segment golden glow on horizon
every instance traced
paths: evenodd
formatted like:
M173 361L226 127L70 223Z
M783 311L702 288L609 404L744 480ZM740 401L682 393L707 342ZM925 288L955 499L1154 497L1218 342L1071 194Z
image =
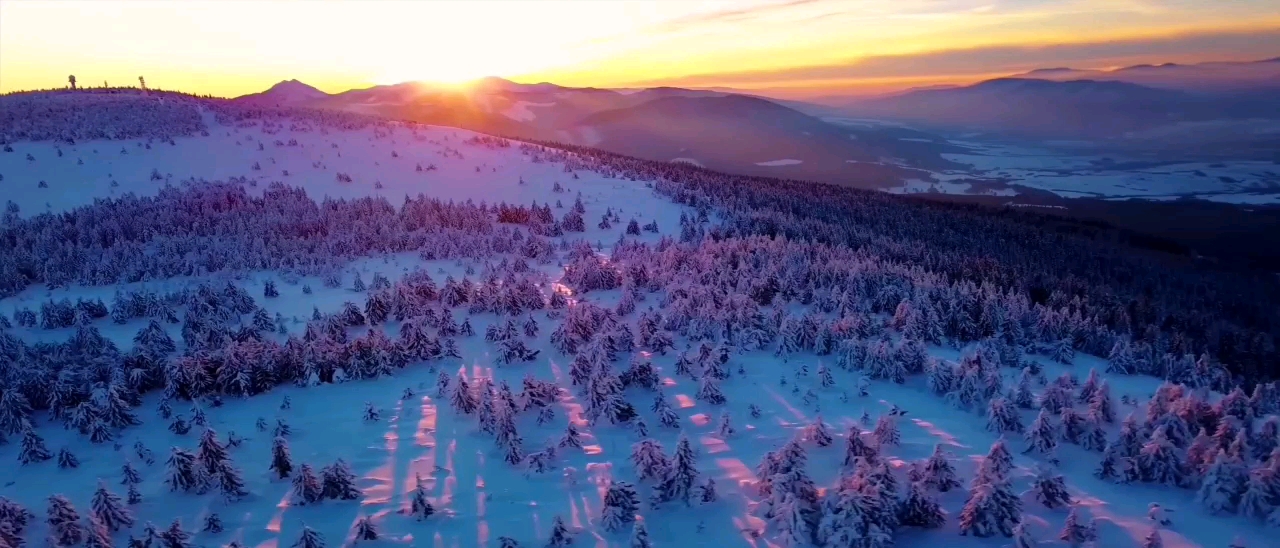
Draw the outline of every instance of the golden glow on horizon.
M1174 3L1149 0L799 0L686 1L642 0L495 0L407 2L275 1L256 2L68 0L5 0L0 3L0 92L65 86L69 73L86 85L135 85L140 74L154 87L229 96L260 91L280 80L295 78L329 92L408 81L459 84L486 76L577 86L681 85L803 90L858 89L964 81L1047 66L1105 67L1129 63L1258 58L1280 54L1280 42L1240 39L1220 45L1107 46L1115 41L1156 39L1212 31L1280 31L1280 16L1266 0L1186 0ZM1026 47L1022 54L955 55L940 60L935 54L995 46ZM1097 44L1066 57L1046 49L1076 43ZM860 70L824 71L826 65L856 65ZM884 63L885 56L906 56L901 63ZM878 59L882 62L863 68L860 62Z

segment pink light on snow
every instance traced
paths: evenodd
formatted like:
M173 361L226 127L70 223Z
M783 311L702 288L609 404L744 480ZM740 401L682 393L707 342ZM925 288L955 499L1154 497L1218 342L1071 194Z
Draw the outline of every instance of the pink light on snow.
M793 406L783 397L771 388L766 388L770 396L793 415L799 422L810 422L803 412Z
M941 439L943 443L957 447L964 448L969 448L969 446L964 444L959 443L957 439L952 435L942 430L929 422L918 419L911 419L916 425L931 435Z
M368 473L364 478L375 482L362 489L363 498L360 505L366 506L386 503L391 500L393 493L396 455L398 448L399 437L396 429L403 406L403 402L397 402L394 412L388 419L388 429L384 436L384 446L387 456L385 463L375 468Z
M717 465L726 475L730 479L738 483L740 487L752 485L756 482L756 478L754 474L740 459L734 458L717 458L715 461Z
M708 454L716 454L726 452L730 450L729 445L722 439L705 435L700 437L700 442L706 450Z
M710 423L710 418L706 414L698 413L690 416L690 420L697 426L705 426Z
M684 394L678 394L674 396L677 403L677 407L682 409L694 407L695 405L694 401L688 396Z

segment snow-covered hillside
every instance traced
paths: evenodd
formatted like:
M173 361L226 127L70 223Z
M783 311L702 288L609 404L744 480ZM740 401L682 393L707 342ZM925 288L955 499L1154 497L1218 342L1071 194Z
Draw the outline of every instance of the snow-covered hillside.
M1260 383L1251 399L1233 385L1197 339L1138 328L1145 301L1120 321L1103 312L1108 303L1058 293L1038 301L1007 288L995 269L982 284L937 273L943 266L896 243L903 230L866 215L852 228L864 244L850 248L813 208L752 197L749 184L689 167L517 143L456 129L381 122L352 126L312 113L228 116L215 105L201 110L204 133L164 140L17 141L0 158L1 186L15 206L0 222L7 258L0 260L0 469L0 545L256 546L373 544L420 546L645 546L861 547L1081 545L1116 546L1267 546L1280 520L1280 391ZM768 192L818 193L778 182Z

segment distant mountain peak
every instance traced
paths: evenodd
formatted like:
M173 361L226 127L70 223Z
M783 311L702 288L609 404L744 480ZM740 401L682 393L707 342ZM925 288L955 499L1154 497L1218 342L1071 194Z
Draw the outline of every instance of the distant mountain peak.
M281 104L302 102L327 97L328 94L314 87L295 79L280 81L263 92L241 96L237 98L241 100Z
M1063 73L1074 72L1077 70L1069 67L1051 67L1049 68L1041 68L1032 70L1026 73L1027 75L1038 74L1044 74Z

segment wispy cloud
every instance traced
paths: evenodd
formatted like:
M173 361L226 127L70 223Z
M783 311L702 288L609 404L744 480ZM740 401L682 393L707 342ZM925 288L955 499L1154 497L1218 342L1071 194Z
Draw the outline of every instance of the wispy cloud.
M751 5L734 7L689 15L667 21L657 26L652 30L658 32L677 32L716 23L738 23L770 14L782 12L803 6L824 3L829 3L834 0L785 0L781 1L768 2Z
M1251 30L1229 30L1062 44L1027 44L991 46L963 49L946 49L911 54L862 57L839 63L768 70L707 73L660 81L669 85L702 86L746 86L783 85L789 82L805 82L811 84L823 81L839 82L855 79L915 78L933 76L985 75L995 73L1013 73L1038 68L1068 65L1078 68L1102 68L1131 62L1212 60L1221 58L1244 59L1262 59L1280 55L1280 27Z

